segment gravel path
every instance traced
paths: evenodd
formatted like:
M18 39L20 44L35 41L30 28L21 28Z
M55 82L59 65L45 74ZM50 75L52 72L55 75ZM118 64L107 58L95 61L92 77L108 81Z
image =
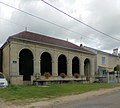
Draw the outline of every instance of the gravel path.
M120 90L120 87L115 87L117 88L106 89L102 89L97 91L93 91L77 95L74 95L61 97L54 99L43 101L36 102L30 103L25 104L27 105L22 105L22 101L20 102L21 104L19 105L18 105L14 103L15 104L8 102L6 102L2 100L0 100L0 108L51 108L55 105L61 104L64 103L71 102L77 100L75 101L80 100L87 99L92 96L102 95L108 93L114 92Z

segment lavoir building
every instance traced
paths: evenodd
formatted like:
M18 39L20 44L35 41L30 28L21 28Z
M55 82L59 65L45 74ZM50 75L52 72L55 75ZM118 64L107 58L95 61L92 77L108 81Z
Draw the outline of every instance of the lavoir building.
M36 78L36 75L39 75L39 80L44 81L55 81L59 80L70 81L84 81L82 80L92 82L94 81L95 69L95 60L96 54L88 50L81 46L78 46L68 41L58 39L43 35L31 32L25 31L24 31L9 37L3 46L1 47L0 52L0 69L4 74L8 81L12 84L20 84L31 83L31 85ZM45 77L48 75L50 77Z

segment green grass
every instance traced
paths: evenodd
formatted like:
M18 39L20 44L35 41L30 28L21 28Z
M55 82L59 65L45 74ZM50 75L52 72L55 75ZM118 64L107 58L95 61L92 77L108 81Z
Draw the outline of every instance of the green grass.
M102 83L86 84L73 83L71 84L60 84L52 85L54 84L45 87L41 86L13 86L12 85L6 88L0 88L0 98L11 101L12 100L26 100L24 99L31 100L38 99L49 98L53 98L55 97L69 95L74 94L78 94L90 91L102 89L100 88L109 88L117 86L116 84L110 84Z

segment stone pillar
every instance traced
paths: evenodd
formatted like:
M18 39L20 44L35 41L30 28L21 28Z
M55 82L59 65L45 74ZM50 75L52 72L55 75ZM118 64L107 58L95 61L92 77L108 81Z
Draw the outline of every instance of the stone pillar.
M95 75L95 64L94 57L91 61L91 69L90 67L91 71L90 69L91 75L93 78Z
M54 76L58 76L58 60L55 58L53 58L52 65L52 75Z
M17 52L15 48L13 47L14 48L10 50L12 50L10 53L10 62L9 60L10 66L10 74L8 75L13 76L18 76L19 74L19 55L18 57Z
M109 72L107 72L107 83L109 83Z
M33 62L34 62L34 67L33 65L34 69L34 75L38 74L37 73L41 74L40 71L40 59L36 57Z
M79 75L81 75L81 62L79 60Z
M72 59L70 57L67 61L67 73L68 77L72 77Z
M93 57L90 62L90 82L94 82L95 76L95 62Z
M86 80L86 78L84 72L84 59L81 59L80 64L80 74L81 80Z
M82 60L80 64L80 76L84 76L84 61Z
M38 64L39 64L37 68L38 72L38 74L39 72L41 76L41 59L39 59Z
M17 57L17 75L21 75L19 73L19 57Z
M40 63L40 59L36 59L34 66L34 68L37 68L33 70L35 70L34 73L39 73L41 76L41 71L40 73L41 69L40 71L41 66Z

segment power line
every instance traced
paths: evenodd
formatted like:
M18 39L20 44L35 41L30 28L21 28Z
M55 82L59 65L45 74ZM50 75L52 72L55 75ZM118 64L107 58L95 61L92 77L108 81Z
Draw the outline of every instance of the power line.
M24 27L25 31L27 31L27 27L17 23L7 19L3 18L0 17L0 20L3 20L16 25L19 26ZM91 40L95 42L96 43L100 43L94 40L93 39L93 38L88 37L82 34L81 35L82 38L86 38L87 40ZM72 30L68 29L69 31L75 34L81 34ZM29 27L29 26L28 25L28 27Z
M10 5L2 2L0 0L0 3L7 6L19 11L26 14L36 18L44 21L51 24L61 28L69 31L83 36L83 35L74 31L69 29L57 24L50 21L44 19L38 16L32 14L28 12L24 11L20 9Z
M26 28L26 26L24 26L15 22L11 21L7 19L3 18L0 17L0 19L11 23L22 27Z
M44 19L38 16L32 14L28 12L24 11L20 9L10 5L2 2L0 0L0 3L7 6L19 11L33 17L44 21L51 24L63 29L76 34L79 35L84 36L82 37L87 37L84 35L69 29L57 24ZM20 27L20 24L14 23L15 24L19 25ZM98 43L97 41L96 43ZM11 23L12 23L12 22L11 21ZM24 25L24 27L25 27L25 26ZM89 37L88 36L88 38L89 38ZM92 40L93 40L93 39L92 38Z
M51 24L58 27L68 31L75 34L82 36L84 39L86 36L87 40L89 38L90 41L90 39L96 43L101 43L99 42L94 41L94 38L91 38L82 34L78 32L71 30L62 26L52 22L44 19L38 16L32 14L28 12L24 11L20 9L10 5L2 2L0 0L0 3L7 6L19 11L23 13L33 17L41 20ZM6 19L3 20L5 20L9 21L9 22L20 26L25 28L26 31L27 29L27 27L14 22ZM2 19L4 18L0 18Z
M115 38L97 29L83 22L72 16L61 10L47 2L43 0L40 0L51 7L64 14L69 17L82 24L90 28L95 31L100 33L104 35L117 41L120 41L120 39Z

